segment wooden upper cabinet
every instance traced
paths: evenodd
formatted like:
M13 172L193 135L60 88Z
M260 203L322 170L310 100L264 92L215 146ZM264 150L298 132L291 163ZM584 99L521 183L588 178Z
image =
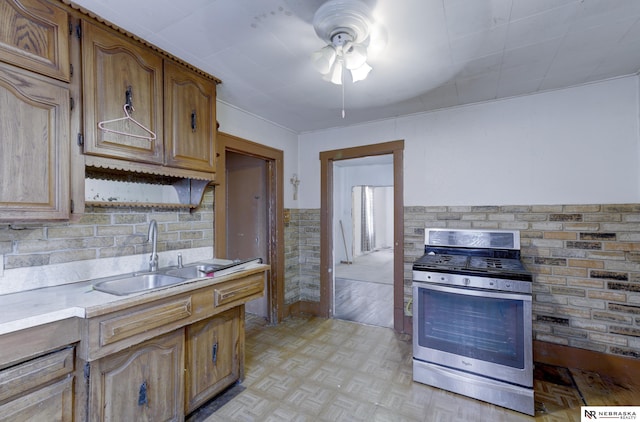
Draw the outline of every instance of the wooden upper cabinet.
M48 76L68 82L70 78L68 13L49 2L41 0L0 0L0 59L26 69Z
M82 79L84 106L84 151L88 154L151 163L164 164L163 146L163 81L162 74L163 59L151 49L117 32L82 21Z
M216 87L215 82L175 63L165 60L164 65L164 96L165 118L165 163L169 166L209 172L215 172L216 100Z
M69 169L69 91L62 83L36 75L21 69L0 63L0 221L43 220L64 220L69 218L70 208Z

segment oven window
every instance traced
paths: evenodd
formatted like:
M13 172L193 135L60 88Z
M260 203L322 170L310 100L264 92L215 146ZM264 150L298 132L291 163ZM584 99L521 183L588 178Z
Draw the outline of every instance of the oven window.
M418 288L418 305L419 315L413 315L419 318L418 325L419 329L418 340L420 346L471 358L517 368L524 368L524 345L523 302L519 300L472 296L463 294L436 291L423 288Z

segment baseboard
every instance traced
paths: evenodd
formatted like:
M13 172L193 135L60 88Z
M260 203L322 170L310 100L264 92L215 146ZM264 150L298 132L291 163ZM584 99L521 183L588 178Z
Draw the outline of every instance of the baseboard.
M298 315L307 315L320 316L320 302L303 301L299 301L289 305L286 314L295 316Z
M610 376L617 379L623 379L636 380L640 379L640 360L631 358L614 355L541 341L533 341L533 352L534 362L538 362L558 366L570 368L575 368Z

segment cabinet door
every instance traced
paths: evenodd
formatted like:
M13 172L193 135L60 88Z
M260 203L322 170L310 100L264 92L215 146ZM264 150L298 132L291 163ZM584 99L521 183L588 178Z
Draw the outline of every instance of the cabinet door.
M49 2L41 0L0 0L0 59L26 69L30 70L65 81L70 81L68 13Z
M150 49L120 34L82 21L82 78L84 106L84 153L108 157L162 164L163 160L162 87L162 58ZM108 131L99 128L100 123ZM130 118L125 114L125 104L128 113Z
M182 381L182 374L184 366L184 356L183 351L184 333L181 329L97 361L91 364L90 379L90 398L89 411L91 420L108 421L174 421L183 419L183 407L184 391Z
M0 221L41 220L61 220L69 218L70 205L69 188L69 91L52 80L37 76L21 69L0 63Z
M216 86L214 82L188 69L165 60L164 70L165 132L165 142L166 162L168 166L211 172L215 172L215 150L216 118L215 114Z
M242 307L236 307L226 312L187 327L185 387L185 413L191 412L229 385L239 379L240 364L239 353L240 323L240 311Z

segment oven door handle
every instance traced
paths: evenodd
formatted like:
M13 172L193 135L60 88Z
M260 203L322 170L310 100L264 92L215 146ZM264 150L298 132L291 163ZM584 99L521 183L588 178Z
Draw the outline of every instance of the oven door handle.
M531 302L532 300L532 296L518 293L504 292L484 290L479 290L467 288L454 287L425 283L418 283L414 282L412 286L416 289L423 289L432 290L449 293L462 295L493 298L502 299L521 300Z

